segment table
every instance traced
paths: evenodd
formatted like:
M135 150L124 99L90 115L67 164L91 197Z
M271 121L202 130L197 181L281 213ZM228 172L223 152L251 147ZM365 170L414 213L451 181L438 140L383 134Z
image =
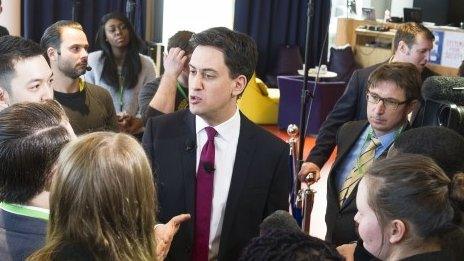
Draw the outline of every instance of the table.
M319 78L333 78L337 77L337 73L329 71L327 71L324 73L323 74L322 69L319 73ZM308 72L308 76L314 78L316 78L317 74L317 70L314 68L310 68ZM299 69L301 70L298 70L298 74L303 75L304 73L303 69Z

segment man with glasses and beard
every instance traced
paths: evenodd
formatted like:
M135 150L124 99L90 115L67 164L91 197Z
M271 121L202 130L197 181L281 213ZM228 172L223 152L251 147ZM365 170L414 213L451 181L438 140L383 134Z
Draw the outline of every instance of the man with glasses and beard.
M81 25L78 22L62 20L55 23L46 29L41 39L41 45L50 64L54 77L54 81L52 84L55 99L61 103L65 110L73 128L76 134L80 134L88 132L108 130L117 131L117 119L112 99L108 91L98 86L85 82L79 77L87 71L92 69L87 65L87 60L88 54L87 50L89 45L85 34Z

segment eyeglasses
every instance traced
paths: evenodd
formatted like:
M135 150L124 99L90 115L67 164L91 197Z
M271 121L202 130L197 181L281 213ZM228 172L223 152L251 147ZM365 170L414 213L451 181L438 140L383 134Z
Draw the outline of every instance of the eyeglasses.
M405 104L409 102L408 100L401 102L398 101L394 99L387 98L383 98L375 94L368 92L367 91L366 97L368 102L373 104L377 104L381 101L382 101L385 107L392 110L396 110L399 106Z

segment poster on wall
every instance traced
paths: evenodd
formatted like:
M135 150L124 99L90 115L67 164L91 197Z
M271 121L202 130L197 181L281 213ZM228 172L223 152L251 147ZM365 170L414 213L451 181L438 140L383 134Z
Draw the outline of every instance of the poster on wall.
M443 42L444 32L442 31L435 31L435 30L431 32L434 34L435 38L433 45L433 48L430 53L430 62L436 64L441 64L441 58L443 47Z
M458 68L461 64L464 59L464 33L460 32L456 32L444 31L443 45L440 65L449 67Z

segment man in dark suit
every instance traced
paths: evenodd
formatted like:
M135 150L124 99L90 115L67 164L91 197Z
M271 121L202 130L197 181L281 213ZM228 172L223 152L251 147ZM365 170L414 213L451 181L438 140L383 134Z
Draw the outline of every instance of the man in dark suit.
M327 190L327 206L326 219L327 229L326 240L336 245L345 244L358 239L355 230L354 217L357 211L355 199L358 183L364 172L376 159L385 157L389 148L399 134L408 127L407 115L418 105L420 96L420 75L415 66L409 63L390 63L379 66L368 78L368 90L366 94L367 106L367 116L368 120L352 121L345 124L338 130L336 139L338 148L336 160L329 174ZM370 159L366 157L370 149ZM306 178L302 174L299 178ZM375 146L369 147L375 142Z
M388 61L355 71L352 76L344 93L340 98L327 118L319 131L316 141L315 147L311 150L310 154L301 168L300 175L314 173L316 182L319 178L321 169L330 156L336 144L336 134L339 128L348 121L361 120L366 120L366 102L365 95L367 88L367 80L370 74L381 65L392 62L408 62L414 64L418 69L421 74L422 81L430 76L437 75L425 66L429 60L430 52L433 47L434 35L427 28L420 24L414 23L404 23L397 31L395 36L394 45L395 53Z
M256 66L257 58L256 43L248 36L223 28L212 28L193 36L192 41L195 48L189 64L189 109L151 118L147 122L143 143L151 159L158 187L159 219L164 222L181 213L190 213L193 219L182 224L172 244L168 259L175 260L237 260L241 251L251 238L258 235L260 222L268 215L279 209L288 210L289 177L288 164L288 146L282 141L254 124L240 113L236 105L236 100L242 93Z

